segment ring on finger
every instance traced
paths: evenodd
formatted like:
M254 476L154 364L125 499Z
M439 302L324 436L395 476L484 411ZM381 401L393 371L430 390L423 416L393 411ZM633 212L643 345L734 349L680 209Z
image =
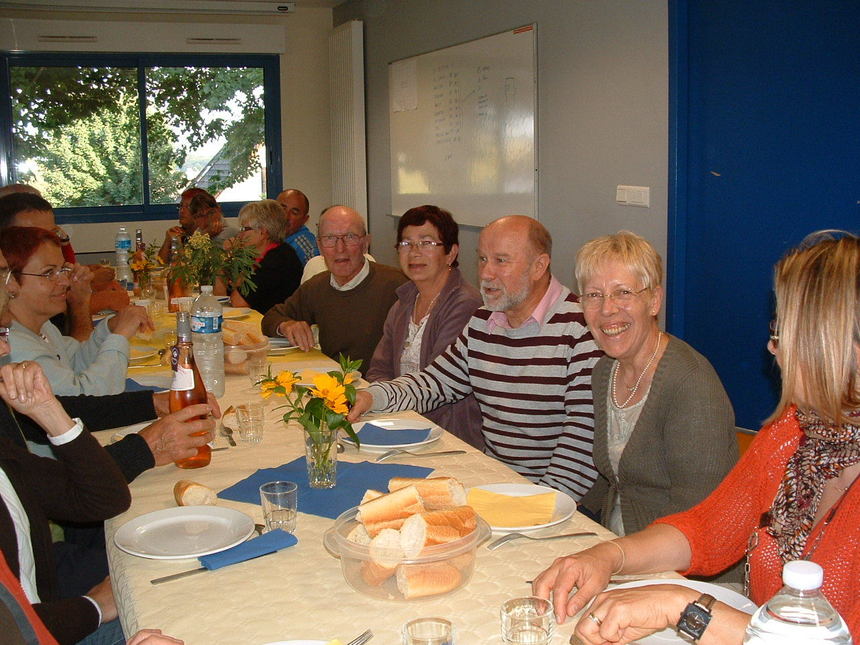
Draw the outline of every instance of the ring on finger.
M602 620L592 613L588 613L588 618L591 620L599 627L602 625Z

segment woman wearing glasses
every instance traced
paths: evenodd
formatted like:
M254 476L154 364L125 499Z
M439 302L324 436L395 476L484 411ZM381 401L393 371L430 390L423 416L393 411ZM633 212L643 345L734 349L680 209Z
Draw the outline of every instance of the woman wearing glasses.
M719 379L709 362L686 343L659 330L657 317L663 300L661 258L647 241L631 232L624 231L588 242L577 254L576 273L585 319L598 345L607 355L595 365L592 380L595 420L593 458L600 475L593 489L580 501L583 506L599 514L601 523L618 535L639 531L660 516L686 509L708 496L737 460L733 409Z
M776 329L770 344L782 373L782 393L777 407L742 458L713 493L692 509L661 519L639 533L558 560L535 580L535 592L542 597L552 595L559 620L573 615L606 586L611 574L675 570L687 575L710 575L745 558L748 569L748 595L755 604L762 604L780 589L783 564L796 559L813 560L824 569L823 593L847 623L856 641L860 631L860 494L860 281L860 237L821 231L782 258L775 269ZM699 591L671 584L607 592L598 596L575 630L585 643L630 641L679 622L679 616L695 611L703 620L682 626L702 644L742 643L749 616L720 602L706 602L707 610L701 613Z
M303 267L295 251L290 245L283 242L286 226L283 209L277 201L269 199L248 203L239 212L240 231L238 235L225 243L228 249L237 244L256 248L258 267L251 276L256 288L243 297L237 289L238 283L232 285L231 304L235 307L251 307L264 315L272 306L285 301L299 286Z
M124 391L128 361L129 347L128 340L140 330L150 331L154 328L143 307L127 307L114 317L100 323L86 342L80 342L62 334L48 319L65 309L71 266L64 263L59 241L53 233L33 227L10 227L0 232L0 249L7 259L11 272L7 287L11 299L9 307L13 320L10 336L12 361L34 360L41 365L56 394L65 395L87 394L92 395L115 394Z
M425 205L407 210L399 220L395 247L398 251L400 267L410 280L395 291L398 299L388 312L382 338L376 348L366 376L369 381L391 380L403 374L421 370L456 339L475 310L482 305L479 291L467 283L458 269L458 226L449 212L432 205ZM427 413L426 417L481 450L484 445L481 433L481 416L475 398L471 395L461 401L443 406Z

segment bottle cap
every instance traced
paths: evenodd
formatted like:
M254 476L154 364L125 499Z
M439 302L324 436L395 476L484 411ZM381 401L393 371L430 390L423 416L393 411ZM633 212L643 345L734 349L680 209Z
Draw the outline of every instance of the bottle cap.
M813 590L821 587L823 580L823 570L821 566L813 562L802 560L789 561L784 565L783 574L783 583L787 586L803 591Z
M208 295L212 295L213 289L213 285L201 285L200 288L201 294Z

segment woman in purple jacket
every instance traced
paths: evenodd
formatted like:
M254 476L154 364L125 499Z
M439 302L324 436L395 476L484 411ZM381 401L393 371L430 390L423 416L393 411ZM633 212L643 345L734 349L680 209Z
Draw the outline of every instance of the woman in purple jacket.
M398 300L391 308L385 322L383 336L376 348L366 376L369 381L390 380L403 374L421 370L453 342L462 331L470 317L482 303L479 292L465 280L457 268L458 242L458 226L449 212L431 204L409 209L399 220L396 245L401 269L411 280L397 289ZM471 395L463 400L442 406L425 414L435 423L479 449L484 446L481 430L481 416L475 398Z

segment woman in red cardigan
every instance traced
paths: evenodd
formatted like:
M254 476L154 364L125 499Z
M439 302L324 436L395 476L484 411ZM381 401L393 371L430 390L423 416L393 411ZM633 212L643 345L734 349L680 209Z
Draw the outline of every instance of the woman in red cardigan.
M782 397L775 411L744 456L712 495L690 510L665 517L641 531L557 560L534 581L535 594L553 599L558 622L579 612L596 594L600 594L577 625L576 633L585 643L629 642L676 624L689 604L699 600L698 591L671 584L602 593L611 575L676 570L685 574L711 576L747 557L749 565L749 595L756 604L762 604L781 587L781 571L785 562L798 559L814 560L824 568L824 594L845 619L855 639L860 635L860 484L856 483L860 472L860 256L860 238L852 234L824 232L814 234L777 264L775 275L777 314L769 346L782 370ZM717 601L710 608L711 619L697 641L703 644L741 643L750 616Z

